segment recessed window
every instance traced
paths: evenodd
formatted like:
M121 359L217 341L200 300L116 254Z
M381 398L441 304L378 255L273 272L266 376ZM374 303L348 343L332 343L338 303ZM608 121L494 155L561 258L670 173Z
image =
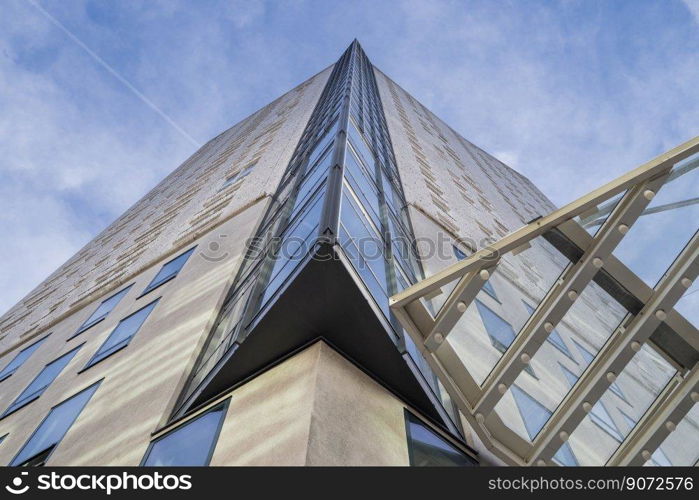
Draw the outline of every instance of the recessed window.
M0 381L4 380L14 374L33 353L33 352L37 350L46 339L49 336L47 335L19 352L0 373Z
M60 442L68 431L97 389L100 382L98 382L52 408L49 413L22 448L9 465L14 466L40 466L44 465L49 456Z
M124 319L122 319L85 367L85 369L95 364L118 351L126 347L141 327L157 303L159 299L157 299Z
M227 402L217 406L159 438L151 443L142 462L143 466L205 466L209 464L214 451L227 408Z
M248 165L241 170L227 177L223 184L222 189L231 185L247 176L254 168L256 166L256 162L255 162Z
M440 436L415 416L406 410L405 415L410 465L415 466L471 466L476 465L476 461Z
M453 245L453 252L456 258L460 261L466 259L467 257L466 253L465 253L457 247L458 246Z
M38 375L34 379L4 412L3 417L19 409L29 403L39 398L43 393L62 371L75 355L82 345L77 347L46 365Z
M86 330L106 318L107 316L127 293L132 285L120 291L103 301L87 320L82 324L75 334L76 335Z
M194 247L179 256L164 264L160 270L142 293L141 296L145 295L154 289L168 281L176 277L179 272L185 264L195 248Z

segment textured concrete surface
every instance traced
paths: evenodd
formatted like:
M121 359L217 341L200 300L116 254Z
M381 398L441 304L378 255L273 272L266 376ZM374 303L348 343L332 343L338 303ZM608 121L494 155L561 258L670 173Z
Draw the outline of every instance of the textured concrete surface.
M165 179L0 318L0 355L39 333L46 331L56 322L101 298L152 264L178 251L199 236L262 197L273 193L290 158L331 71L329 67L208 142ZM222 188L227 177L254 163L255 167L244 179Z

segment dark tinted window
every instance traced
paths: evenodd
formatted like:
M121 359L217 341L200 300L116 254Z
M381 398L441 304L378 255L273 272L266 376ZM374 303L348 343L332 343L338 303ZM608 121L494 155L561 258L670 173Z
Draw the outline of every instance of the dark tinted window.
M475 460L464 453L437 434L411 413L406 411L406 422L410 460L411 466L471 466L476 464Z

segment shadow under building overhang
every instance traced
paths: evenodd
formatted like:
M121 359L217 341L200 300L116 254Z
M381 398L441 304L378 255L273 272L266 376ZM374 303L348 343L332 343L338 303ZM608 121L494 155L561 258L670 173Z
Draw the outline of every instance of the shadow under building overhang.
M333 258L308 260L292 275L283 291L255 322L244 339L235 342L189 399L184 410L189 411L252 378L317 340L323 340L401 399L437 424L453 433L458 432L404 348L404 341L387 328L371 298L357 282L343 260L333 251Z

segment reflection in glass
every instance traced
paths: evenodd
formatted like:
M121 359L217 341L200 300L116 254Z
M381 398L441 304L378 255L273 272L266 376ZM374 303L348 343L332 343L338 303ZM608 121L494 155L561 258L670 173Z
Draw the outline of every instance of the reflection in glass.
M699 460L699 404L695 404L692 408L679 423L676 423L676 429L670 433L645 465L650 466L695 466Z
M150 291L169 280L175 277L179 272L195 249L192 248L168 262L164 264L160 270L142 293L142 295Z
M679 163L673 167L667 182L663 185L613 253L650 286L654 286L662 276L699 227L699 167L699 153Z
M157 303L159 299L156 300L120 321L104 343L100 347L86 366L86 368L95 364L119 350L125 347L139 330Z
M630 424L639 421L647 410L666 387L675 374L674 368L659 354L645 344L640 351L635 355L617 379L618 384L625 389L627 400L622 400L610 390L606 391L592 410L570 435L568 443L578 458L580 465L596 466L605 464L633 428ZM669 448L663 447L663 453L670 453Z
M54 407L52 409L9 465L14 466L24 465L29 462L33 465L43 465L50 453L61 441L99 386L98 382Z
M406 412L406 420L410 465L415 466L471 466L475 465L475 461L460 450L441 437L424 424L416 417L409 412Z
M222 404L188 422L153 442L146 455L143 462L143 466L204 466L208 465L214 450L219 431L225 414L226 405Z
M82 346L78 346L45 366L41 371L7 409L3 415L6 415L18 409L41 396L48 387L63 370Z
M526 372L522 372L508 392L496 405L495 410L506 425L526 439L532 440L547 421L534 426L521 419L521 410L515 413L515 408L519 405L515 387L532 396L551 414L561 402L626 315L626 310L601 288L592 281L583 291L548 338L556 335L556 340L545 341L527 365L535 371L537 378L530 377ZM593 418L611 432L619 435L612 420L608 416L603 404L594 408ZM571 344L580 347L576 350L570 349L562 350L556 343L566 346Z
M41 345L45 341L48 336L45 336L19 352L0 372L0 381L12 375Z
M566 267L568 260L540 236L531 241L528 247L520 249L516 256L511 253L504 255L488 280L493 292L497 291L496 297L485 289L481 289L476 300L471 303L447 337L447 341L476 382L482 384L499 359L531 316L534 307L540 303ZM445 292L431 300L435 305L441 305L451 290ZM526 377L538 372L535 365L525 371ZM455 285L455 281L441 288L444 290Z

